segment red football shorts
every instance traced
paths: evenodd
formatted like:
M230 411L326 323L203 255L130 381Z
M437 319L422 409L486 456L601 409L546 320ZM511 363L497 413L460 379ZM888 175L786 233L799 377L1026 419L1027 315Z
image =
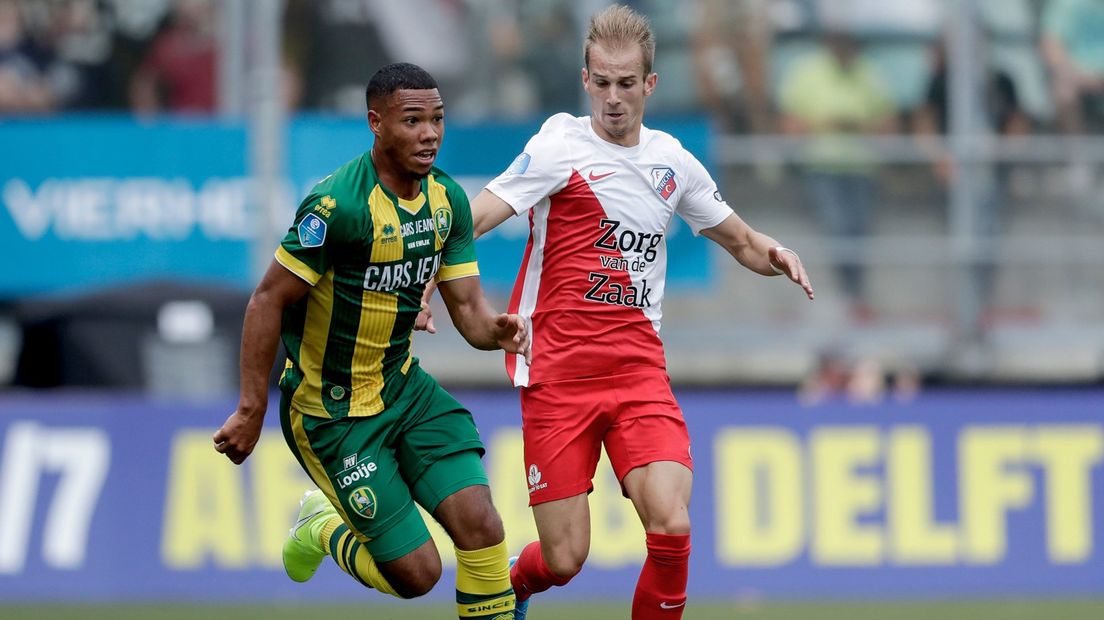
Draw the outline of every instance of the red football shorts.
M548 382L520 389L525 463L531 506L590 492L603 442L619 482L631 469L659 461L674 461L692 469L689 434L680 409L672 394L669 378L664 369L657 368L591 378Z

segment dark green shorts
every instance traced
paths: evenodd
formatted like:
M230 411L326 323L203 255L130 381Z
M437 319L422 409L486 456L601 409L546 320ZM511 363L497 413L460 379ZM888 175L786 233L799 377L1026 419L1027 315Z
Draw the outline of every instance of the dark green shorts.
M480 458L485 451L471 414L417 365L412 367L400 400L374 416L327 419L304 415L291 408L288 395L281 397L281 424L286 442L306 472L337 508L346 523L377 561L385 562L404 556L431 538L415 505L415 501L432 514L442 499L468 486L489 484Z

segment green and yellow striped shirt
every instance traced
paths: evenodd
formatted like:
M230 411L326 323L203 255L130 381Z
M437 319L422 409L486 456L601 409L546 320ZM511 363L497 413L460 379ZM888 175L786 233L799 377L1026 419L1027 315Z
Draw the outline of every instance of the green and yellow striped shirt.
M425 285L435 278L444 281L478 275L469 202L460 186L435 167L422 182L420 195L412 201L400 199L380 183L369 153L364 153L321 181L300 204L294 222L275 254L276 261L313 286L308 295L283 311L282 338L288 357L279 387L292 398L292 407L305 414L329 418L375 415L397 399L411 365L417 363L411 352L412 331Z

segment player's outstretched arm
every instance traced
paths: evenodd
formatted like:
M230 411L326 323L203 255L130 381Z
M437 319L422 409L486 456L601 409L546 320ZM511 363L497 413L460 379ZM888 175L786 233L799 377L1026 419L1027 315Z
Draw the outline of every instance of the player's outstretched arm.
M471 203L473 222L473 236L477 238L516 214L512 207L506 202L487 189L483 189Z
M809 299L814 299L814 292L804 267L797 253L784 247L771 237L754 230L734 213L716 226L702 230L701 234L717 243L733 256L739 263L751 270L765 276L785 275L792 281L802 287Z
M485 298L478 276L473 276L441 282L438 286L453 323L467 342L477 349L486 350L502 349L510 353L519 353L530 359L530 344L528 330L525 322L519 315L494 312Z
M242 463L252 452L259 438L268 400L268 380L278 347L283 309L303 297L311 286L274 260L252 295L246 310L243 328L240 358L240 396L237 408L213 436L214 448L236 464Z

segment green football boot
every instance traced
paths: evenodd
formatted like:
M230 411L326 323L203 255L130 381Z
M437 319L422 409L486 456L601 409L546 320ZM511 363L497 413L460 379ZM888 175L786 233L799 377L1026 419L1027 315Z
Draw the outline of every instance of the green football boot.
M323 549L320 536L323 525L332 517L338 517L336 510L321 490L306 491L301 501L297 520L291 528L283 546L282 557L285 570L288 576L296 582L305 582L313 576L326 555Z

